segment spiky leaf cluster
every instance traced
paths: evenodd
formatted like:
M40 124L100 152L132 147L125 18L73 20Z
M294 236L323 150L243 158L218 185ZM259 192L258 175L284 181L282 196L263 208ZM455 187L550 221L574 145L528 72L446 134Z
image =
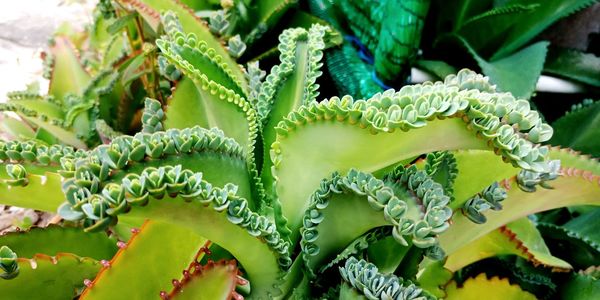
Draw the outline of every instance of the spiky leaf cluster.
M0 249L0 268L4 272L0 276L0 278L5 279L11 279L19 275L19 267L16 261L17 257L16 253L14 253L11 249L6 246L2 246Z
M163 130L162 122L164 118L164 113L160 102L150 98L146 98L145 103L145 108L141 119L142 123L142 132L148 133L152 133Z
M417 203L422 207L423 214L422 219L414 224L414 235L412 241L415 246L423 248L431 247L436 245L434 236L443 232L449 227L448 221L452 214L451 209L447 206L450 201L450 197L446 195L442 186L427 175L425 171L419 170L414 166L407 169L401 166L399 166L387 176L385 180L393 184L402 186L409 191L418 199Z
M342 279L356 289L360 291L369 299L390 299L399 300L422 299L433 299L414 284L410 282L406 282L401 278L394 275L385 275L378 272L378 268L373 264L351 257L346 261L344 266L339 268Z
M507 195L506 190L499 185L497 181L492 184L483 191L467 201L462 208L462 212L472 221L480 224L485 223L486 219L483 213L489 209L498 210L502 209L500 202L505 199Z
M535 192L537 184L538 185L545 188L550 188L547 182L556 179L560 174L560 169L561 165L559 160L553 160L548 163L549 167L548 171L542 172L530 171L526 170L522 170L518 175L517 180L521 189L528 192Z
M81 150L76 150L73 148L68 146L54 145L49 146L33 141L0 141L0 160L7 162L30 162L41 165L59 164L62 158L68 158L83 157L86 153Z

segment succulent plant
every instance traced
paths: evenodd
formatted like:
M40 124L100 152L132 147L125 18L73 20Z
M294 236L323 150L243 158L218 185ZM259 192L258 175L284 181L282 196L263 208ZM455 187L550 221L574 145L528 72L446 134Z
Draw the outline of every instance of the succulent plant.
M48 98L22 103L37 112L54 105L62 109L65 121L70 114L89 118L60 128L37 122L35 135L0 142L0 203L60 213L61 224L0 235L0 290L6 299L29 299L41 295L49 299L334 299L410 299L459 298L493 291L498 298L546 296L573 295L580 285L597 285L594 268L578 274L573 271L598 265L597 231L578 225L592 221L600 204L600 163L572 150L544 145L554 131L526 101L496 90L486 77L465 69L438 82L406 86L397 91L390 89L363 100L347 96L318 99L323 54L330 29L324 25L287 29L279 36L279 62L266 74L254 62L243 69L214 36L227 31L223 15L207 26L175 2L121 0L144 18L123 16L111 24L125 23L121 36L149 26L155 29L155 46L145 41L128 57L135 70L145 69L130 90L147 89L132 97L139 124L115 122L111 108L103 115L102 97L89 96L90 107L82 110L74 101L62 107ZM588 250L589 256L578 260L557 258L545 241L571 239L575 248ZM514 282L483 274L478 267L497 257L513 273ZM565 207L582 213L565 224L553 223L551 214L535 214ZM122 16L123 7L100 1L102 16ZM37 137L42 130L61 142L52 144ZM124 78L128 72L113 64L116 78ZM66 74L54 84L71 82ZM58 74L58 57L51 73ZM229 49L238 49L237 37Z

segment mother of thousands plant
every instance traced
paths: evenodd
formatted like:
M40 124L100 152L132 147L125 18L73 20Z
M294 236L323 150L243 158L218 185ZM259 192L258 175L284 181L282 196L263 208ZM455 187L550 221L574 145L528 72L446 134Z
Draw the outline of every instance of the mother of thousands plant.
M112 84L76 93L80 86L93 86L104 79L76 81L88 75L64 39L55 39L56 55L52 67L53 79L48 97L15 93L5 108L19 113L23 123L15 119L9 124L13 134L23 128L19 139L0 142L0 203L60 213L63 223L0 236L0 291L3 299L276 299L467 299L478 295L496 299L592 296L597 293L598 233L583 225L593 221L598 212L590 207L600 204L600 163L571 150L539 145L551 138L553 131L525 101L497 91L484 77L466 69L439 82L414 85L378 93L366 100L343 96L317 101L327 26L287 29L279 37L279 63L266 75L253 63L242 69L201 22L178 13L153 7L155 1L134 1L140 15L129 26L134 31L150 24L156 31L156 48L148 44L131 57L144 57L135 68L117 67ZM145 88L140 132L128 136L113 130L136 131L134 122L119 123L110 118L126 96L134 100L141 85ZM590 256L571 262L552 255L543 237L566 238ZM567 224L540 226L532 214L564 206L583 212ZM480 264L499 257L515 271L498 279ZM140 86L124 88L122 77L142 69ZM147 59L151 52L160 52L160 59ZM102 95L113 95L116 102L106 102ZM96 128L104 143L97 146ZM63 75L78 69L79 77ZM586 272L573 272L591 266Z

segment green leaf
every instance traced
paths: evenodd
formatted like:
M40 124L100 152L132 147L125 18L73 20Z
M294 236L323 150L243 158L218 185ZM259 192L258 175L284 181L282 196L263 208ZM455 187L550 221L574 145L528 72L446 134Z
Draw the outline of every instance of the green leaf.
M181 129L198 125L204 128L210 128L207 118L200 117L206 114L206 110L203 108L199 93L194 84L193 81L186 77L184 77L177 83L173 92L167 101L164 124L165 128L176 128Z
M378 101L392 101L400 98L406 92L406 101L410 101L410 87L406 87L395 95L392 91L380 94L368 102L353 102L352 97L336 98L302 107L298 112L293 112L283 121L279 123L277 141L271 146L272 174L277 180L275 188L281 202L282 211L292 232L300 227L302 214L308 207L308 197L319 184L319 180L336 171L344 173L353 168L366 172L373 172L395 164L400 161L434 151L462 149L489 149L487 144L466 127L462 119L451 118L429 121L414 121L420 124L412 128L408 126L401 131L402 121L383 118L392 103L383 104ZM273 187L267 176L263 176L266 188ZM359 110L351 107L359 104L366 105ZM441 93L436 93L436 97L446 97ZM297 170L311 170L309 174ZM375 125L376 118L383 123ZM417 142L427 138L428 143Z
M349 285L350 284L344 283L340 286L339 298L337 299L342 300L366 300L367 298Z
M86 230L99 229L117 221L136 226L147 219L158 222L162 222L188 229L193 233L208 239L213 243L225 249L238 260L246 273L244 277L250 280L253 297L263 298L270 294L278 294L279 290L273 285L284 275L283 271L292 263L288 254L289 244L283 240L275 229L275 224L266 217L251 211L246 200L236 195L236 186L228 183L222 188L202 180L202 173L197 173L172 167L161 167L157 168L146 168L141 175L131 174L120 183L107 186L100 195L86 199L80 206L89 206L106 203L111 199L116 199L116 194L123 194L127 190L125 197L120 199L124 204L121 209L108 215L93 216L86 210ZM181 181L183 186L169 184L171 180ZM171 174L178 172L181 176L176 179ZM162 247L156 249L162 251Z
M275 128L280 121L292 111L315 100L318 95L318 85L315 81L323 74L320 70L322 65L320 61L323 55L322 50L325 46L323 39L327 28L316 24L308 30L300 28L286 30L280 37L280 43L278 47L280 52L280 64L273 67L263 83L257 101L256 109L264 126L263 135L264 157L268 157L271 144L274 142L277 134ZM269 170L272 165L267 159L264 170Z
M336 29L332 28L330 24L322 19L301 10L295 10L293 16L282 24L281 28L291 28L300 27L308 29L314 24L318 24L330 27L326 33L324 37L325 47L327 49L332 47L341 45L343 42L343 37L341 33Z
M117 66L120 61L123 60L128 53L128 44L124 35L119 34L113 36L111 40L102 48L102 63L101 68L111 68Z
M138 165L123 172L119 172L111 181L118 181L122 176L132 173L141 173L145 167L156 167L181 164L186 169L192 170L195 172L203 172L204 179L216 185L221 186L228 183L232 183L238 186L238 195L250 199L250 205L253 210L258 209L260 198L255 194L254 187L255 183L245 159L237 158L217 153L211 153L209 150L204 153L196 153L189 155L177 155L149 161L142 165Z
M456 282L451 282L446 288L446 295L445 299L452 300L474 300L481 299L482 295L485 295L485 300L502 300L509 299L536 300L535 296L523 290L517 285L511 284L508 279L502 279L495 277L488 279L484 272L476 277L466 280L461 287L457 286Z
M130 85L139 78L144 75L145 69L143 66L146 58L145 54L133 56L125 63L120 67L120 73L121 75L119 80L122 86L126 87Z
M238 260L246 272L244 277L249 279L253 295L263 295L268 291L272 291L272 284L282 275L275 255L270 247L259 237L252 236L243 228L228 221L225 213L219 213L211 207L205 207L197 202L190 203L179 197L160 201L152 200L146 207L136 207L127 214L119 216L121 221L127 223L137 223L141 220L149 219L180 226L209 239L214 243L226 249ZM149 258L145 258L142 262L147 262Z
M487 259L463 269L460 273L460 277L464 280L477 274L485 272L488 277L498 276L502 278L507 276L511 283L519 285L523 290L533 294L539 299L547 299L556 295L557 285L553 279L565 274L566 273L553 273L551 269L535 266L525 259L514 256L504 256L492 259Z
M77 136L77 134L64 127L60 125L56 125L49 123L44 120L39 118L33 117L22 116L23 118L50 133L59 140L64 143L79 149L87 149L87 145Z
M6 142L0 141L0 154L3 158L3 162L0 168L0 180L12 178L6 168L8 164L18 164L24 167L28 174L42 175L46 175L47 172L56 173L60 167L59 162L62 157L69 156L69 157L81 154L81 152L76 152L70 147L57 145L53 145L49 147L41 141L33 140L25 141L8 141Z
M197 127L182 129L172 129L166 132L158 132L151 134L138 133L134 136L121 136L114 139L110 144L97 147L89 156L100 161L110 160L114 164L119 163L123 165L109 167L112 173L105 182L120 182L128 174L141 174L147 167L155 167L180 165L184 168L196 172L202 172L203 178L218 186L223 186L228 183L235 184L238 188L238 195L249 199L251 208L256 209L260 204L261 197L259 197L252 169L241 147L230 138L224 136L222 132L215 129L209 130ZM162 150L158 156L152 156L150 150L152 148ZM129 153L141 150L140 157L133 159ZM165 149L172 148L168 154ZM135 147L130 144L134 141Z
M280 19L291 6L297 3L297 0L265 0L256 2L256 9L251 16L253 20L253 24L257 24L244 40L250 46L268 31L264 29L272 28Z
M44 211L55 212L60 204L64 201L64 195L61 190L61 183L62 179L59 175L52 173L46 173L46 175L39 175L29 174L27 177L29 183L25 186L11 186L0 179L0 203L13 206L29 208Z
M453 273L444 267L444 261L432 261L426 258L423 264L424 266L421 270L418 275L417 281L419 282L419 286L433 295L440 298L447 296L444 290L446 285L450 282L453 277Z
M506 229L514 234L516 239L520 240L522 244L533 257L530 256L525 258L533 261L534 265L540 264L547 267L552 267L559 270L562 269L573 269L567 262L556 257L551 254L541 234L537 229L535 224L528 218L523 218L516 221L514 221L506 225Z
M191 69L189 70L182 70L184 73L192 70L206 77L227 89L231 90L241 96L246 97L245 86L247 82L235 78L231 67L227 64L223 62L223 57L215 53L215 51L208 48L205 41L198 40L192 35L185 35L180 32L176 31L170 34L172 40L162 39L157 40L156 44L160 48L162 52L171 62L176 61L176 65L183 69ZM181 60L189 63L193 67L181 65Z
M298 283L296 283L294 288L292 291L289 295L288 299L310 299L310 295L312 290L310 283L311 283L307 276L303 276L302 280ZM286 277L286 281L287 279L289 277Z
M596 207L595 209L572 220L561 226L548 223L541 223L537 226L553 251L579 268L585 268L591 265L596 265L600 264L599 253L600 255L600 228L595 220L600 216L600 210Z
M581 151L596 157L600 156L600 131L597 129L600 128L600 101L597 101L592 104L577 108L555 121L552 125L555 130L553 137L549 142L550 144L559 145Z
M561 287L559 294L562 300L563 299L582 300L593 299L597 298L600 294L600 280L590 275L579 273L575 273L570 276L572 277Z
M113 37L109 34L106 29L113 19L107 19L102 17L100 18L94 18L95 26L91 26L88 31L89 36L90 46L94 48L101 48L105 44L109 42Z
M23 97L13 96L4 107L0 107L0 110L8 110L16 112L22 119L26 120L40 128L44 129L63 142L80 148L86 148L86 144L79 138L77 133L83 136L89 132L89 127L86 121L87 116L85 110L90 108L90 105L86 105L82 103L73 104L69 107L65 108L65 104L60 104L63 99L43 98L39 96L32 97L27 95ZM65 62L60 63L56 62L57 72L69 66L64 66ZM65 92L72 95L73 91ZM64 109L70 110L65 113ZM73 133L72 129L78 131ZM64 76L71 76L69 73ZM83 108L80 112L77 110ZM72 99L79 99L77 97Z
M257 2L256 15L254 16L258 19L258 23L274 24L291 5L298 1L296 0L266 0Z
M560 160L562 165L571 167L579 170L588 171L595 175L600 175L600 162L587 154L581 154L581 153L568 148L553 147L548 154L548 158L552 160Z
M481 12L477 14L469 15L469 18L458 28L454 32L466 39L476 52L481 53L487 58L501 45L508 31L514 26L519 16L529 16L541 5L537 3L526 4L520 3L510 3L503 5L495 5L487 10Z
M509 55L526 44L544 30L561 18L565 17L596 2L595 0L550 0L544 2L531 14L516 16L515 25L508 31L503 43L492 57L492 61ZM511 4L520 3L526 5L540 2L536 0L519 0L517 1L512 1Z
M425 257L425 250L417 247L410 247L401 262L396 269L394 273L398 276L403 278L409 280L416 282L417 274L420 274L420 265L423 260L430 258Z
M455 30L462 27L464 23L469 17L485 11L489 7L492 5L492 0L466 0L460 1L446 3L442 3L445 9L440 11L441 15L439 19L442 22L449 22L453 25L453 29Z
M403 260L405 256L410 250L412 245L405 247L400 246L393 236L390 235L368 246L367 252L369 261L377 266L382 273L393 273L398 267Z
M370 203L375 194L376 190L362 190L367 187L358 186L354 189L350 189L350 184L361 185L362 179L354 181L350 174L345 178L334 177L331 181L324 181L321 186L335 186L336 188L329 190L320 190L315 193L320 195L311 198L311 204L304 217L304 227L299 231L303 233L301 244L303 251L303 257L309 270L314 275L320 266L325 262L330 261L343 251L345 247L370 230L383 226L393 226L392 222L385 217L383 206L379 209L372 208ZM371 186L383 186L383 182L373 178L366 174L360 174L365 176L364 181L371 181L380 183L372 183ZM354 214L353 211L361 211L361 214ZM395 241L397 248L403 247ZM389 189L384 188L389 193L393 192ZM319 209L322 205L327 207ZM315 215L315 219L310 218Z
M47 145L59 144L59 143L58 139L49 132L41 127L36 129L35 138L36 139L44 143L49 144Z
M251 62L254 61L262 61L268 59L276 59L279 52L277 45L279 42L278 38L285 29L301 27L308 30L313 24L318 24L329 27L323 38L325 45L325 49L329 49L344 44L343 35L329 23L313 15L301 10L294 10L293 13L289 11L289 16L279 22L277 26L268 32L248 51L244 55L243 60Z
M563 225L564 228L570 231L575 233L579 236L585 239L591 245L595 245L596 249L600 250L600 230L598 230L597 226L590 226L591 223L595 225L599 222L596 222L600 216L600 209L595 209L570 221Z
M26 125L21 121L9 116L1 116L2 120L0 126L0 131L8 134L16 139L16 140L31 139L35 138L35 133L32 128Z
M233 295L238 279L238 270L234 262L223 262L215 263L204 268L198 268L191 274L191 278L182 280L181 288L173 291L170 299L179 300L225 300L234 299Z
M90 82L90 76L83 67L69 40L64 37L58 36L54 38L54 44L50 46L50 51L54 59L54 63L49 88L48 94L53 96L60 100L62 100L67 93L71 93L77 95L81 94Z
M600 58L592 53L583 53L579 51L566 49L553 49L548 53L547 61L545 65L544 72L575 80L596 87L600 87L600 65Z
M107 32L112 35L116 34L118 32L126 26L128 25L128 23L135 19L138 15L137 13L131 13L126 15L115 20L106 28Z
M497 60L488 62L478 55L472 47L463 39L464 44L475 59L485 75L490 77L490 82L497 85L499 91L509 92L518 98L529 99L534 91L545 61L547 49L549 43L544 41L529 46L510 56ZM515 70L518 70L519 79L515 81Z
M451 211L446 205L451 199L443 193L443 187L429 178L425 172L412 167L406 169L400 166L383 180L375 179L372 175L352 170L342 177L335 173L331 179L323 180L319 189L310 196L310 205L303 218L302 238L301 245L303 256L311 276L324 261L339 260L340 254L346 255L342 250L366 232L379 227L388 226L394 228L387 234L392 237L395 244L379 241L372 246L380 247L381 255L394 253L388 264L387 259L369 251L370 255L385 266L382 272L393 272L398 267L401 271L404 278L414 277L409 270L415 270L422 257L422 251L436 246L435 236L449 227L446 222L451 216ZM412 248L408 255L409 259L398 265L412 244L421 249ZM359 210L360 214L351 213Z
M8 104L9 103L17 107L17 111L21 110L26 112L27 111L32 111L36 113L36 115L44 115L52 119L62 119L66 116L62 109L58 104L48 101L48 99L36 98L29 98L27 99L9 100Z
M461 249L454 252L447 258L445 268L455 272L470 264L489 257L504 255L518 255L530 261L536 265L541 265L558 270L567 270L572 269L570 264L556 257L552 256L541 235L538 231L533 223L527 218L522 218L487 234L470 243L464 245Z
M455 200L451 202L449 206L454 209L462 207L466 201L476 194L488 187L491 183L515 176L519 172L518 168L506 163L497 155L493 151L475 150L460 150L451 152L456 160L458 172L453 186Z
M23 258L17 258L20 270L18 277L8 280L0 280L0 289L2 292L2 299L12 300L35 299L41 298L51 300L55 300L74 299L78 294L78 289L84 287L84 280L93 278L101 267L100 263L95 260L87 258L83 258L70 254L61 253L54 257L38 254L29 259Z
M219 5L221 1L217 0L207 0L203 1L191 0L180 0L181 3L187 6L195 11L206 10L214 9L215 5Z
M600 205L600 189L598 185L598 177L571 169L562 176L547 183L553 188L549 189L543 188L531 193L522 191L514 179L506 183L508 198L502 202L503 209L498 211L486 211L486 223L476 226L463 214L453 214L453 225L444 233L440 237L440 246L450 255L463 246L507 223L511 222L531 214L560 207L579 205ZM567 164L562 168L570 168Z
M195 119L196 124L205 124L206 128L217 127L225 133L225 135L234 139L243 147L249 157L253 151L258 128L256 113L255 111L242 95L238 94L234 91L223 86L205 75L198 65L193 65L189 59L193 57L183 58L179 55L175 55L175 50L171 47L176 43L161 40L156 41L169 61L177 66L187 78L191 79L197 88L198 97L186 101L196 101L185 105L195 106L199 107L202 114L196 116ZM169 108L167 108L166 117L169 118ZM220 70L225 74L228 72Z
M202 246L206 243L206 239L185 228L159 222L147 221L129 241L125 247L120 250L110 262L110 266L102 269L90 287L86 289L80 299L149 299L158 298L160 292L171 289L171 280L181 278L181 272L193 261L196 254Z
M559 226L545 223L540 223L538 227L542 233L552 251L564 259L568 261L577 269L587 268L591 266L600 264L598 257L599 257L600 250L591 246L584 238Z
M322 264L319 270L319 273L323 273L327 270L331 268L336 267L339 263L344 261L350 257L355 256L360 253L366 250L376 243L381 240L388 239L389 235L392 229L388 227L381 227L367 233L351 242L345 249L338 253L336 257L327 264ZM385 242L386 246L389 242ZM371 258L368 259L371 261Z
M6 233L0 236L0 244L8 246L22 257L32 257L38 253L53 256L61 252L68 253L72 253L81 257L89 257L98 260L109 260L117 251L116 240L109 238L105 232L93 233L84 232L81 228L69 227L64 227L56 225L51 225L45 228L35 227L25 231Z

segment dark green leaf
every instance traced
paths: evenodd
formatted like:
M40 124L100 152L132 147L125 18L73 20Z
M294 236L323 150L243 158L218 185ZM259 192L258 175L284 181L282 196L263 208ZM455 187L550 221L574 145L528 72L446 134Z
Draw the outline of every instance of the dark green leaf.
M600 58L590 53L583 53L578 51L565 49L556 49L549 52L546 65L544 71L548 73L579 81L596 87L600 87Z
M573 274L570 279L563 287L560 293L561 300L562 299L579 300L594 299L598 298L600 294L600 281L597 279L591 276L580 274Z
M107 32L112 35L116 34L126 26L127 26L129 22L135 19L135 18L139 15L135 12L126 15L117 19L111 24L106 28Z
M541 2L538 0L514 0L510 4L517 4L528 5L542 3L532 14L515 16L515 25L509 30L502 46L493 56L492 60L508 56L516 50L522 47L544 30L561 18L565 17L596 2L595 0L548 0Z
M503 58L499 60L490 62L485 60L477 54L463 38L463 42L478 63L485 75L490 77L490 81L497 85L499 91L510 92L517 98L529 99L534 91L543 67L549 43L544 41L531 45L508 57Z
M569 147L574 149L596 157L600 156L600 124L600 102L599 101L582 108L577 109L560 118L551 125L554 129L554 134L549 143L555 145L560 145L564 147Z
M467 39L472 47L479 53L484 55L487 59L500 46L506 37L506 33L514 27L519 16L526 16L531 15L534 10L540 5L536 3L530 5L514 4L510 4L506 6L496 7L474 16L472 16L461 25L461 27L456 29L457 33Z

